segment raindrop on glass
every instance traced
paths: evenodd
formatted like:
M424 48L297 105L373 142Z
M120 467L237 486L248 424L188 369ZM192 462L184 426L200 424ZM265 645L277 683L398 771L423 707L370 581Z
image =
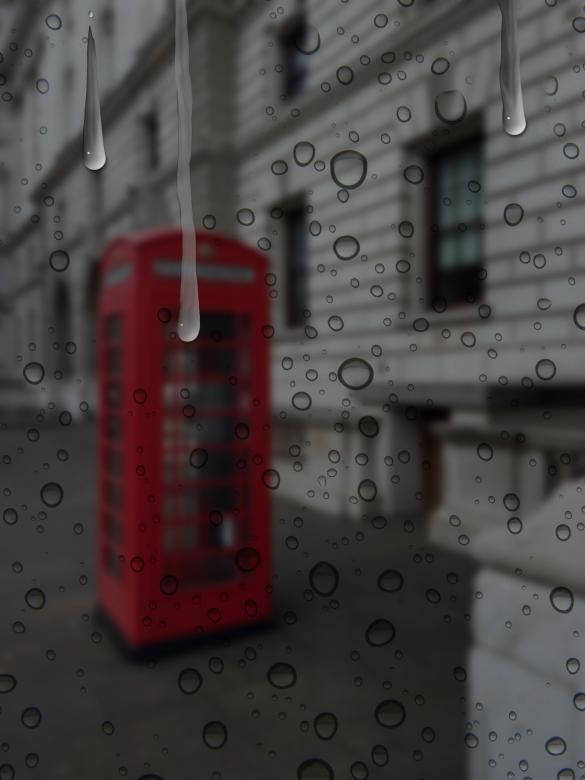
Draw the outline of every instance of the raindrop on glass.
M23 375L27 382L34 385L40 384L42 382L45 373L44 368L39 362L30 362L23 367Z
M267 672L267 679L272 686L279 689L287 689L292 687L296 684L297 678L297 674L295 669L291 664L284 662L279 662L272 665Z
M319 595L325 597L331 596L337 588L339 583L339 574L336 568L331 564L325 561L321 561L313 566L309 573L309 581L312 589Z
M60 17L56 14L50 14L45 18L45 22L48 28L54 31L59 30L62 26L62 21Z
M83 162L90 171L97 171L103 168L106 162L106 157L103 136L99 93L97 59L95 42L91 27L88 32L87 49L87 72L86 95L83 136Z
M185 668L179 673L177 681L178 686L181 692L187 695L193 695L201 688L203 680L201 675L195 668Z
M465 98L462 93L457 90L447 90L438 94L435 100L435 112L438 118L443 122L450 125L457 124L465 118L467 111L467 104Z
M504 212L504 218L507 224L511 226L517 226L522 220L524 216L524 210L522 206L516 203L511 203L506 206Z
M63 498L63 489L60 484L54 482L50 482L43 485L40 493L43 503L47 506L53 508L59 505Z
M209 748L214 750L221 749L227 741L228 736L226 725L219 721L213 721L208 723L203 727L202 736L204 744Z
M348 235L338 237L334 243L333 248L336 255L339 259L346 261L350 260L356 257L360 250L360 245L358 241L355 237Z
M337 373L340 382L347 388L351 390L360 390L365 388L372 382L374 374L372 366L362 358L354 357L345 360L340 366Z
M573 609L574 599L573 593L569 588L560 586L553 589L550 594L550 601L555 610L561 613L568 613Z
M335 183L340 187L344 189L354 189L360 186L366 178L367 172L367 159L358 151L349 149L341 151L334 155L330 162L330 169L331 175Z
M375 708L375 719L380 725L386 728L395 728L401 725L404 721L406 717L406 713L403 705L398 700L384 700Z
M546 381L553 379L556 374L556 365L552 360L548 359L542 359L537 362L535 368L535 372L539 379Z

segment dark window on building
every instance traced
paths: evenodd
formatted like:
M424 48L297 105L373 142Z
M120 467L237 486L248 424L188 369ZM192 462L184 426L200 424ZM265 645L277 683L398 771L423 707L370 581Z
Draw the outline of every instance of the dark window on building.
M292 24L287 26L280 38L281 62L283 69L283 86L285 97L289 99L299 95L303 91L308 69L308 55L303 53L304 45L307 34L307 26L304 19L298 19Z
M474 302L481 297L484 273L482 269L483 251L483 144L481 136L477 135L437 152L430 158L431 180L431 235L430 258L431 297L444 299L448 303Z
M145 157L150 170L154 170L158 169L160 161L159 140L159 123L157 114L154 110L146 114L142 119L146 151Z
M286 319L288 327L294 327L303 323L308 301L308 257L306 211L304 202L295 202L283 208L283 244L287 294L286 299Z

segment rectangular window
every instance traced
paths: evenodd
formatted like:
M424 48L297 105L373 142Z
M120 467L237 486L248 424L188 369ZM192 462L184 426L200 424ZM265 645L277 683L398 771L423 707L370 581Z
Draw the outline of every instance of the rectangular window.
M479 135L437 153L430 159L431 179L431 294L432 298L442 298L448 303L472 303L481 297L483 284L481 267L483 256L482 230L483 226L483 143Z
M307 26L303 18L295 20L293 24L287 26L285 31L280 37L280 45L283 70L283 87L285 98L290 99L299 95L303 90L306 80L308 68L308 56L304 53L307 34Z
M308 247L307 242L308 236L306 220L306 210L304 202L297 202L284 207L284 235L283 246L286 281L286 322L288 327L295 327L301 325L304 320L304 313L308 303Z
M144 116L142 119L143 132L145 145L145 156L148 167L151 171L158 169L160 161L159 142L159 123L157 113L153 110Z

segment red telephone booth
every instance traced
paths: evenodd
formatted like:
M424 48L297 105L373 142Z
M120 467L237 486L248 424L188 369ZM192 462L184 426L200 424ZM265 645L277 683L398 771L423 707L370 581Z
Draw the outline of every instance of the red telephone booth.
M264 483L269 483L269 442L268 343L261 330L268 322L264 259L259 253L231 239L210 235L197 236L198 271L202 329L196 342L183 343L176 332L180 278L181 232L170 230L121 237L108 247L102 260L99 317L99 605L130 647L134 648L201 633L223 630L269 617L271 609L270 501Z

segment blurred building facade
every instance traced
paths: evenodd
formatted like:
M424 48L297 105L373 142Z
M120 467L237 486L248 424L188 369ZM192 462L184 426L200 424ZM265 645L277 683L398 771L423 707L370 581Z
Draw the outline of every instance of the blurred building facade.
M236 236L268 253L273 267L266 286L272 299L274 450L283 490L334 513L419 515L432 510L455 546L464 532L450 516L499 517L504 494L517 493L524 511L539 503L562 476L577 473L585 440L573 419L579 405L584 335L573 319L584 274L580 144L581 70L573 66L578 40L567 3L518 1L520 49L528 131L516 139L503 133L499 87L500 19L497 4L478 0L334 0L196 0L190 4L194 124L192 178L196 225ZM173 2L58 1L4 4L1 193L3 374L12 376L34 351L51 379L46 399L74 408L83 400L94 403L94 316L98 283L97 262L107 241L122 232L176 223L176 96L173 68ZM86 37L91 9L99 59L107 165L99 174L89 173L81 163ZM336 377L343 360L357 357L369 362L374 380L363 390L349 390ZM353 189L359 157L343 154L337 183L330 172L333 156L357 150L367 161L363 182ZM54 271L48 260L54 251L65 251L71 259L66 271ZM292 398L300 390L311 395L311 409L296 410ZM58 14L63 26L55 30L49 15Z

